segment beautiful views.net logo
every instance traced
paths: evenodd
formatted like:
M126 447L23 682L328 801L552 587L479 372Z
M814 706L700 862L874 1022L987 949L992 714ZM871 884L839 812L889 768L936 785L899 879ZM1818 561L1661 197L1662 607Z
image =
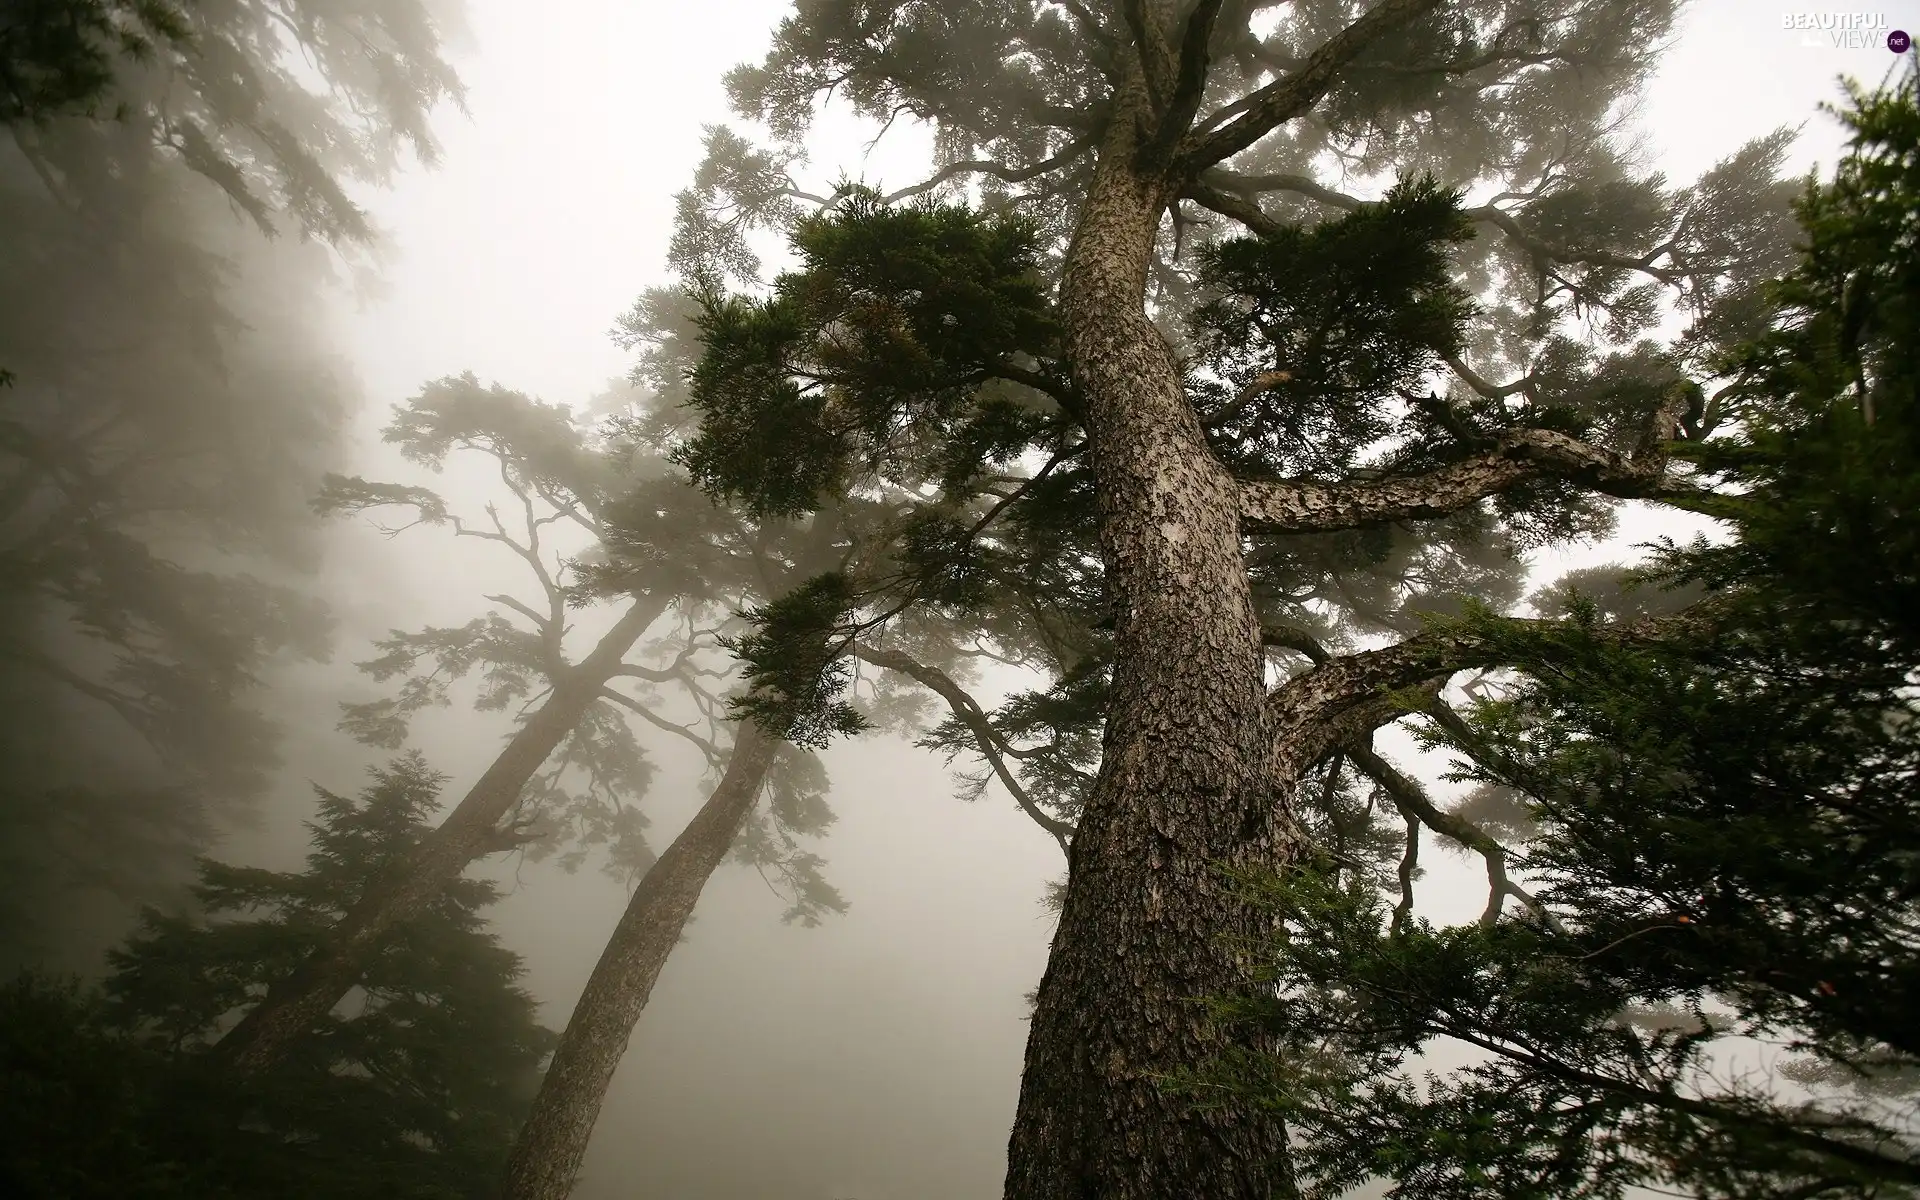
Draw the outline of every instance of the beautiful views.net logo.
M1782 13L1782 29L1801 32L1801 45L1847 49L1863 49L1884 46L1896 53L1905 53L1911 48L1911 39L1905 31L1891 28L1887 13L1808 11Z

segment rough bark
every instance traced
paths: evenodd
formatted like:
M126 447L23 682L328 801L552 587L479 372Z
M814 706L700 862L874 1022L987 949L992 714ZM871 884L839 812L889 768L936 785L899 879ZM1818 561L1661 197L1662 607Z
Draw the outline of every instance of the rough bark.
M1650 443L1632 456L1597 447L1549 430L1525 429L1505 434L1485 452L1422 474L1396 478L1323 484L1277 480L1251 480L1240 483L1240 512L1250 529L1292 532L1330 532L1402 520L1439 518L1527 482L1549 476L1569 479L1592 491L1622 497L1651 497L1672 486L1666 480L1667 456L1661 443L1670 436L1682 397L1677 392L1656 414Z
M1004 1193L1011 1200L1141 1200L1170 1197L1264 1200L1291 1192L1283 1124L1250 1106L1198 1109L1163 1085L1168 1076L1201 1065L1218 1046L1199 1001L1250 986L1250 966L1225 939L1255 932L1262 919L1233 898L1216 872L1220 865L1281 858L1266 778L1261 639L1241 549L1238 487L1208 448L1172 355L1142 308L1149 255L1169 190L1165 180L1136 170L1135 132L1152 124L1138 111L1145 89L1135 85L1132 111L1119 105L1063 272L1062 301L1076 381L1084 395L1091 460L1099 482L1102 552L1117 605L1113 685L1100 770L1073 841L1065 903L1033 1017Z
M642 879L581 995L507 1165L502 1200L563 1200L571 1191L609 1085L653 987L695 907L708 878L728 853L760 792L779 744L750 721L742 723L724 777L701 809Z
M294 1041L311 1029L355 985L367 961L395 926L417 915L473 862L500 848L499 824L546 759L577 725L632 646L669 605L670 596L638 597L587 656L557 680L545 703L524 723L446 819L418 845L403 868L368 890L328 934L326 942L277 985L216 1045L214 1053L229 1069L242 1074L256 1073L278 1061Z

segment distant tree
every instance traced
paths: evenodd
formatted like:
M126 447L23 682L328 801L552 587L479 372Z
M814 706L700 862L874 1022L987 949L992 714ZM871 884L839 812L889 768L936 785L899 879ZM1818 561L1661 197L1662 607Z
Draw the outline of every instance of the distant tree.
M61 953L78 940L60 921L78 895L111 891L136 902L186 878L210 828L265 792L277 761L278 733L258 686L274 664L325 655L329 622L302 588L315 563L317 525L305 503L340 444L349 398L318 319L331 253L362 254L374 232L346 192L351 181L383 182L407 148L431 161L430 110L460 93L440 50L440 18L413 0L347 5L295 3L165 3L10 2L0 18L9 99L0 148L0 362L16 377L0 398L0 753L9 766L0 793L0 842L7 850L0 904L0 947L11 959Z
M486 596L494 608L462 626L393 632L361 669L393 690L380 700L345 704L342 727L370 745L398 748L421 712L452 704L458 682L475 676L474 708L513 715L511 736L461 800L407 861L366 894L220 1043L222 1059L244 1075L266 1069L312 1031L398 926L485 856L516 847L547 854L572 843L561 862L574 867L596 846L605 846L613 873L647 892L655 863L638 803L653 773L631 720L691 743L709 766L732 773L724 792L751 808L781 753L770 743L724 749L715 736L727 673L716 639L732 607L746 605L777 572L783 531L740 522L710 505L621 421L595 428L566 410L463 375L436 381L396 412L385 439L422 468L483 463L499 489L478 514L464 513L430 487L330 476L315 505L326 514L405 512L408 525L427 525L500 547L524 570L529 592ZM811 919L840 903L794 838L823 828L829 816L815 806L774 804L757 840L760 866L782 872L793 891L796 917ZM664 716L657 687L673 688L694 703L695 720L683 725ZM717 855L724 856L746 816L745 808L720 823ZM569 645L576 621L601 625L596 639L583 649ZM690 885L683 923L713 862ZM678 925L659 950L655 971L678 939Z
M1241 1056L1207 1083L1283 1113L1303 1140L1299 1162L1313 1196L1338 1196L1372 1175L1392 1180L1392 1197L1625 1197L1633 1187L1665 1186L1715 1200L1920 1196L1920 1032L1920 718L1912 687L1920 674L1920 245L1920 111L1911 76L1892 92L1853 95L1851 149L1829 184L1811 185L1801 205L1806 254L1773 290L1774 328L1720 358L1724 424L1684 453L1729 488L1708 507L1733 535L1721 543L1663 544L1641 574L1647 586L1705 590L1716 619L1690 635L1631 647L1607 636L1606 610L1593 594L1562 594L1572 622L1544 627L1480 614L1466 621L1518 670L1466 713L1429 730L1459 758L1461 776L1506 796L1522 822L1506 853L1534 889L1520 918L1451 929L1389 916L1373 891L1329 859L1248 884L1285 919L1286 939L1266 952L1278 996L1228 1010L1277 1034L1282 1052ZM1476 1052L1473 1065L1434 1074L1411 1056L1447 1042Z
M1651 66L1673 5L1385 0L1362 11L1353 3L862 3L798 5L763 62L728 77L737 108L767 144L720 129L682 202L672 256L696 302L645 296L627 331L652 342L656 375L683 371L693 412L680 457L713 494L757 512L790 515L851 495L898 509L893 539L815 591L829 641L885 648L895 614L911 604L967 621L1051 608L1047 655L984 649L1040 669L1044 684L980 720L1012 777L1053 789L1075 831L1059 927L1037 1001L1009 1160L1008 1198L1287 1195L1284 1123L1255 1102L1194 1111L1161 1081L1209 1059L1220 1039L1194 998L1257 987L1243 944L1272 919L1222 883L1219 871L1301 856L1364 805L1352 748L1463 671L1499 665L1495 642L1423 631L1422 615L1520 601L1523 550L1607 531L1613 498L1694 495L1670 457L1677 434L1711 422L1686 366L1764 317L1750 288L1784 262L1792 223L1778 175L1786 134L1757 141L1687 188L1644 173L1616 135L1622 106ZM818 103L832 96L876 123L921 121L936 159L923 181L890 190L797 183ZM787 678L794 711L759 710L775 731L805 711L847 729L844 688ZM790 235L791 268L767 281L752 250L763 228ZM1667 344L1652 334L1676 308L1688 332ZM976 737L963 720L935 732L956 747ZM781 682L777 662L748 662L751 677ZM1351 834L1378 842L1379 814Z
M425 835L444 779L413 754L380 769L356 800L323 791L305 871L285 873L206 862L194 893L200 911L191 917L148 910L141 931L112 956L114 971L97 994L65 989L22 976L4 994L5 1143L0 1164L9 1195L28 1197L464 1197L486 1195L554 1036L535 1023L535 1001L518 986L521 964L485 927L482 913L500 894L492 884L466 879L444 890L367 963L352 998L327 1016L317 1036L244 1088L206 1071L203 1052L233 1015L247 1007Z

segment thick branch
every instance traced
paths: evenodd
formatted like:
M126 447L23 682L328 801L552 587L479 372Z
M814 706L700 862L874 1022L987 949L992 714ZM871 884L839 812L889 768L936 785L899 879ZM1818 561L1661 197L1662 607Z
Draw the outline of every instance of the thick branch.
M1335 657L1273 688L1267 699L1271 748L1270 770L1275 781L1298 779L1308 767L1402 715L1431 710L1433 695L1449 676L1464 669L1509 665L1506 645L1469 628L1440 627L1383 648ZM1667 639L1702 635L1713 628L1722 607L1709 599L1673 615L1593 628L1587 634L1600 643L1618 646L1646 645ZM1501 622L1507 629L1558 632L1569 629L1566 622L1509 618Z
M1416 476L1325 484L1280 481L1241 481L1241 517L1249 527L1278 532L1328 532L1400 520L1439 518L1535 479L1557 476L1609 496L1652 499L1671 489L1666 480L1667 455L1659 445L1672 436L1686 391L1677 386L1657 413L1640 452L1631 456L1596 447L1551 430L1517 429L1498 436L1490 450Z
M1176 167L1180 177L1192 178L1204 169L1243 151L1280 125L1308 111L1330 89L1340 71L1383 34L1413 21L1439 5L1440 0L1384 0L1313 52L1298 69L1253 93L1242 114L1221 128L1187 139L1177 154Z
M1171 93L1168 97L1154 136L1143 150L1142 159L1150 168L1159 166L1191 127L1204 94L1215 27L1223 0L1198 0L1184 30Z

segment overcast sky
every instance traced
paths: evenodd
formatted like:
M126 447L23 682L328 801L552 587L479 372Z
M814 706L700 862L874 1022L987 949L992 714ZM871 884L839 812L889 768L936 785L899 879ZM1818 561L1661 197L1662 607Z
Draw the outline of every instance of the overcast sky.
M581 1199L960 1200L997 1194L1024 1033L1022 994L1038 980L1048 926L1037 905L1043 882L1059 869L1059 852L997 793L977 806L959 806L937 760L901 744L868 743L831 752L841 824L822 848L854 907L847 917L810 932L779 927L780 904L750 872L728 868L704 900L689 942L670 964L623 1069L591 1154ZM342 309L343 335L374 425L424 380L464 369L553 401L579 402L628 363L605 333L643 287L660 281L673 200L698 158L702 124L725 120L722 72L762 51L784 1L475 0L462 68L472 115L444 114L445 163L369 200L392 245L381 295ZM1687 180L1747 140L1782 125L1806 125L1795 166L1833 162L1840 139L1815 103L1837 98L1840 72L1877 82L1893 58L1883 46L1845 51L1781 28L1786 7L1768 0L1699 0L1646 100L1641 121L1671 179ZM551 1024L561 1024L625 898L591 874L567 880L547 871L533 874L505 919L509 937L528 957ZM470 596L471 580L450 591L443 559L398 545L373 545L363 534L350 585L375 623L409 621L413 599ZM464 787L496 742L458 725L435 733L429 752ZM652 805L661 846L700 796L692 768L672 765ZM1920 30L1920 0L1855 9L1888 15L1890 26ZM861 167L851 158L819 164L824 173Z

